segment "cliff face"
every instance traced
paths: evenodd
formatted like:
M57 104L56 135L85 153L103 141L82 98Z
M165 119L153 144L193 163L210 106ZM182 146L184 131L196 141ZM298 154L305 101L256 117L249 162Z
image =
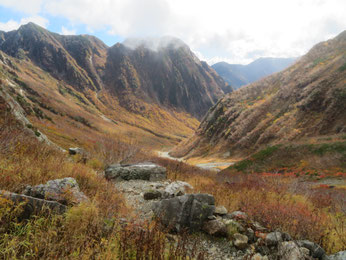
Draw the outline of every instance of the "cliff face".
M235 91L221 99L218 103L211 108L200 125L194 137L176 149L175 155L194 155L215 151L253 151L264 145L282 143L290 141L298 141L304 138L314 137L322 135L331 135L346 132L346 30L337 37L328 41L320 43L315 46L295 64L283 71Z

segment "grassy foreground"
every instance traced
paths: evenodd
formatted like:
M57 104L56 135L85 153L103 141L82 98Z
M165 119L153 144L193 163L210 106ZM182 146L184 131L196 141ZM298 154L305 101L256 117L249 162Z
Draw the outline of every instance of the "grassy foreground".
M51 179L67 177L75 177L81 189L89 198L91 202L72 207L63 215L38 215L24 221L18 221L22 205L17 206L4 199L0 199L0 258L5 259L54 259L58 258L83 259L188 259L188 255L203 260L203 252L196 256L196 250L188 249L186 237L182 236L178 241L171 242L166 238L167 234L154 223L139 224L131 221L124 225L122 218L132 219L132 210L125 205L122 195L98 173L107 163L121 161L153 160L167 168L170 179L187 181L194 186L194 192L202 192L214 194L217 204L226 206L229 211L240 210L248 213L251 218L258 221L270 229L279 229L287 232L297 239L307 239L319 243L330 253L346 249L346 218L343 200L346 191L341 188L318 187L310 186L295 175L251 174L235 174L231 173L217 174L194 167L183 163L161 158L153 158L133 143L116 140L100 140L91 147L90 152L91 159L85 164L79 163L78 157L72 159L65 154L29 138L23 134L18 126L8 118L6 122L1 122L0 137L0 189L21 193L27 184L33 185L46 182Z

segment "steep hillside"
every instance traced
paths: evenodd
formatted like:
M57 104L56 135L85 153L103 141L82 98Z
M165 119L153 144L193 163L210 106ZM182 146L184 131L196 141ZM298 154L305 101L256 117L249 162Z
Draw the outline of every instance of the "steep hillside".
M324 136L344 135L346 129L346 30L335 38L321 43L315 46L295 64L283 71L240 89L226 96L210 109L196 132L195 136L178 147L173 154L194 156L214 153L225 153L234 155L251 153L269 144L316 142L314 138Z
M143 145L152 147L171 145L191 135L198 124L198 119L222 96L229 86L207 64L200 62L185 44L179 41L179 45L171 43L160 46L155 51L143 45L132 49L122 44L117 44L109 48L97 38L88 35L72 36L64 36L52 33L30 22L15 31L0 33L0 69L1 87L21 105L32 125L43 132L52 140L65 148L74 145L82 145L101 135L115 135L139 142Z
M229 64L225 62L220 62L213 65L212 66L219 75L228 83L235 89L253 82L271 74L278 72L284 69L293 64L296 58L260 58L247 65L233 64Z

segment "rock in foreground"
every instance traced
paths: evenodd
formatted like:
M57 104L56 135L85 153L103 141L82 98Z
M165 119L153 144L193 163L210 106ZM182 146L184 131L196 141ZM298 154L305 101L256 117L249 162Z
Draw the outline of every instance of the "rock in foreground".
M18 194L6 191L0 191L0 197L2 197L11 201L17 204L25 202L23 206L23 211L20 217L22 219L26 219L30 217L30 215L39 213L43 210L48 210L54 213L58 214L62 214L67 210L66 206L54 201L49 201L32 197L20 194Z
M65 205L72 204L77 204L88 200L84 193L80 191L78 184L74 178L68 178L58 179L49 181L45 184L42 184L34 186L27 186L24 192L25 195L37 198L49 200L58 202Z
M138 164L126 165L115 164L108 166L105 170L105 175L106 179L111 180L117 181L140 180L154 181L158 181L166 179L166 169L156 164L150 162L148 163L142 163Z
M162 224L169 228L173 231L180 231L184 228L187 228L191 231L197 231L202 229L204 223L209 217L213 215L215 208L215 200L213 196L208 194L188 194L186 195L180 196L169 199L165 199L160 201L155 204L153 209L155 216L159 218Z

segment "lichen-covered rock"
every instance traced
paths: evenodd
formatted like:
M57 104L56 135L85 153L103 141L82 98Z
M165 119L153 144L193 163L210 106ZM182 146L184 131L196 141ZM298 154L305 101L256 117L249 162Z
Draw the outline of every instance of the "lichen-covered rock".
M165 187L163 195L164 198L171 198L176 196L180 196L185 194L187 189L193 189L193 187L189 184L185 182L181 181L174 181Z
M218 215L222 216L227 214L228 213L227 209L223 206L217 206L215 209L215 210L214 214L217 215Z
M289 242L281 242L278 247L278 251L279 259L284 260L303 260L305 259L305 255L296 243L292 241L287 241Z
M265 241L268 246L274 246L278 245L278 243L283 241L282 235L281 232L279 232L275 231L277 232L272 232L267 234L265 238Z
M142 163L129 165L125 165L115 164L108 166L105 170L105 175L106 179L111 180L117 181L140 180L154 181L158 181L166 179L166 169L154 163L149 162L147 163Z
M154 205L153 210L155 215L164 225L172 230L176 231L180 231L184 228L188 228L189 230L194 231L201 230L204 222L207 221L209 216L213 215L215 208L215 200L213 196L208 194L188 194L186 195L180 196L168 199L164 199L158 202Z
M20 194L18 194L6 191L1 191L0 189L0 196L13 202L16 204L23 203L24 201L23 210L23 211L20 217L20 219L25 219L29 218L32 214L36 214L46 210L58 214L62 214L67 210L66 206L54 201L50 201L32 197Z
M204 231L210 235L215 236L227 237L228 235L228 231L227 227L223 221L218 219L214 219L216 220L211 220L204 223L203 228Z
M84 193L80 191L78 184L74 178L67 178L52 180L48 181L46 184L42 184L34 186L27 186L24 192L25 195L33 197L47 200L56 201L60 203L65 205L72 204L77 204L83 202L88 201L88 198L84 194Z
M239 234L241 233L237 233L233 235L234 239L234 244L236 248L241 249L245 249L248 245L248 237L245 235Z

